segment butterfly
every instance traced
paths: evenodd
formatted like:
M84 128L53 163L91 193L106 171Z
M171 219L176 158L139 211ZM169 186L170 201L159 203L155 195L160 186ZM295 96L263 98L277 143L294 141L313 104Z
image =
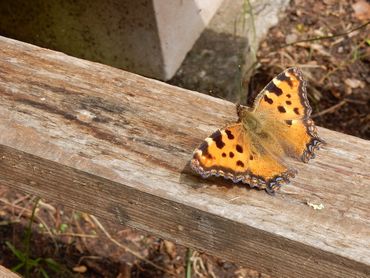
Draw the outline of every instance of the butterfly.
M193 170L205 178L212 176L221 176L227 179L231 179L234 183L242 182L258 189L263 189L272 194L284 184L289 183L289 179L295 177L297 171L287 165L287 161L292 158L300 160L306 163L315 156L315 151L325 142L318 137L316 126L310 117L312 110L307 99L306 82L303 78L302 72L296 67L287 69L275 77L257 96L252 107L237 105L238 121L216 131L202 142L199 147L195 149L190 165Z

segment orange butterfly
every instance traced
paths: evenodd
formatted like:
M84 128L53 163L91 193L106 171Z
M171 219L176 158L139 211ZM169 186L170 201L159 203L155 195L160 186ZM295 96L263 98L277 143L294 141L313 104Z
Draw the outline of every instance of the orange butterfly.
M252 108L244 106L237 105L238 122L227 126L215 132L209 137L194 151L190 166L204 178L211 176L222 176L235 182L243 182L260 189L264 189L269 193L274 193L282 185L289 182L289 178L294 177L297 171L286 166L286 158L290 157L299 159L306 163L315 156L314 152L324 141L318 137L314 122L310 119L311 109L307 98L306 83L299 68L289 68L274 78L258 95L255 100Z

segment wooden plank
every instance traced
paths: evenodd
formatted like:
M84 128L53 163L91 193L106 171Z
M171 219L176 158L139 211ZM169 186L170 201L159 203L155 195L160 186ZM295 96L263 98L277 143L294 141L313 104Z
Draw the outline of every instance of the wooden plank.
M370 213L369 142L361 139L320 128L320 135L329 143L310 164L297 163L298 175L290 185L286 186L274 197L259 191L233 185L222 179L203 180L191 172L188 165L193 149L215 129L235 119L234 104L179 88L106 66L78 59L56 52L0 37L0 183L41 196L112 221L147 231L187 246L193 247L277 277L365 277L370 275ZM313 210L307 202L325 205L323 210Z
M20 276L10 270L6 268L1 265L0 266L0 277L3 278L20 278Z

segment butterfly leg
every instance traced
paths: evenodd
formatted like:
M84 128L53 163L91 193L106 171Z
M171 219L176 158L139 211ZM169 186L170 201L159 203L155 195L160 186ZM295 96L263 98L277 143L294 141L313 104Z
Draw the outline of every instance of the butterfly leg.
M272 196L275 196L276 190L273 189L269 187L266 187L265 189L266 193L267 193Z
M265 190L269 195L274 196L275 196L275 193L279 190L281 186L285 183L289 183L289 179L285 179L283 184L282 182L270 182L265 189Z

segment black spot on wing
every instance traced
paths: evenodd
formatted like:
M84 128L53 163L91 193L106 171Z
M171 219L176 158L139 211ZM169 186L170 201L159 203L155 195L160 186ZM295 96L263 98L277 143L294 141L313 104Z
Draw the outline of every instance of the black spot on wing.
M266 95L264 95L264 99L267 103L272 104L273 102L273 100Z
M283 72L281 73L276 77L279 81L289 83L287 84L291 87L293 86L293 82L292 81L285 73L286 72ZM289 73L293 74L292 73L292 72L289 71Z
M238 160L236 164L237 166L244 167L244 163L242 161Z
M222 140L222 135L220 131L221 130L217 130L217 131L213 133L210 137L216 144L217 148L222 149L225 145L225 144Z
M293 111L298 115L300 115L299 108L294 108Z
M280 113L286 113L286 111L284 107L282 106L278 106L278 109Z
M229 152L229 157L232 158L234 157L234 153L233 152Z
M283 93L283 91L274 84L272 80L266 87L266 90L270 91L268 92L274 93L278 96L282 95Z
M242 153L243 153L243 149L242 146L238 145L236 145L236 148L237 152Z
M286 124L290 126L292 125L292 120L285 120Z
M291 105L293 103L291 101L287 100L286 103L287 105Z
M211 160L215 158L210 154L208 152L207 157L207 158Z
M227 135L228 139L232 140L233 138L234 140L234 136L231 131L226 129L225 132Z
M250 155L249 159L252 160L254 159L253 155Z
M289 94L285 95L289 98L291 98L291 95Z
M226 153L222 153L222 157L226 157Z
M209 136L209 138L214 139L218 137L221 137L222 135L220 131L221 130L218 130L216 131L212 134Z
M202 151L202 155L204 156L208 156L209 155L208 150L208 143L205 141L203 141L199 147L198 149Z

